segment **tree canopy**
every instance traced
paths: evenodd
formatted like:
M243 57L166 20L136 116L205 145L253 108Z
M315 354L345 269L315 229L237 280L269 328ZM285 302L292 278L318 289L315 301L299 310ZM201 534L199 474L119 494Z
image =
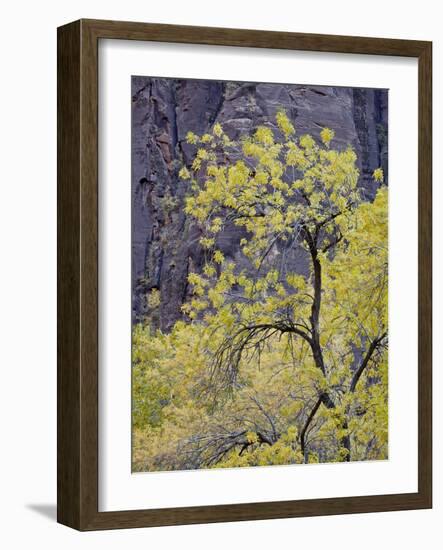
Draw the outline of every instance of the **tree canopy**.
M187 188L186 211L189 223L198 229L200 246L204 249L204 263L187 277L194 296L182 306L184 316L168 334L150 331L149 322L135 326L133 337L133 415L134 437L133 466L135 470L161 470L385 459L388 451L387 291L388 279L387 222L387 190L380 167L373 174L380 186L373 202L364 202L358 184L357 156L352 148L333 149L334 131L324 127L318 140L307 134L299 136L284 111L278 111L275 125L260 126L252 135L233 141L217 123L210 134L198 136L189 131L186 141L196 148L193 163L180 169L180 179ZM227 226L238 228L239 240L233 255L224 253L220 237Z

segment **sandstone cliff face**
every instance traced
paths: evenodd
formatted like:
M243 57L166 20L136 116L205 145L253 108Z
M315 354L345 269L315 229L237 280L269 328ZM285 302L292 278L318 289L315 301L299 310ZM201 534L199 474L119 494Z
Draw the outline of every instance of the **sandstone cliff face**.
M387 177L388 171L388 90L312 86L305 85L226 82L153 78L135 76L132 80L132 243L133 322L141 322L148 316L152 325L167 331L181 315L181 306L189 297L187 273L200 270L202 259L198 230L187 219L183 211L185 185L177 178L181 163L190 164L193 150L184 140L188 130L201 134L209 131L215 122L219 122L232 139L251 133L257 126L274 120L277 109L284 108L296 127L298 134L309 133L317 138L324 125L336 131L334 147L343 148L350 144L357 152L361 175L359 184L368 200L373 198L376 188L371 176L374 169L382 166ZM217 244L226 256L239 260L236 256L241 235L237 227L226 227ZM306 268L305 259L301 253L293 269L303 272Z

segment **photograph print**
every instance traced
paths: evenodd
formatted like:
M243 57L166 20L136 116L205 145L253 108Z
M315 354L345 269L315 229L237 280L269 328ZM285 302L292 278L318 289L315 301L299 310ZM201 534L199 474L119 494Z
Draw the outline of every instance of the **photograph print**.
M388 460L388 90L308 85L163 78L133 75L131 85L132 121L132 472L145 472Z

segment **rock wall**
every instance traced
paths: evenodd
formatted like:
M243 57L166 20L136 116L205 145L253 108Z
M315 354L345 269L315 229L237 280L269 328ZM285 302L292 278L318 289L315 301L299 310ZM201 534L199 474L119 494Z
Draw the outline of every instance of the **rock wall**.
M132 244L133 322L141 322L148 316L153 325L167 331L181 315L180 307L189 297L187 278L188 272L201 268L202 256L197 229L189 223L183 211L185 187L177 175L181 164L191 162L192 148L184 141L188 130L201 134L209 131L215 122L220 122L232 139L250 133L259 125L275 120L275 113L280 108L284 108L296 127L298 134L309 133L316 138L325 125L336 132L334 147L343 148L350 144L357 152L361 175L359 184L368 200L373 198L376 188L371 176L374 169L382 165L387 178L388 170L388 90L301 85L208 81L155 78L135 76L132 80ZM217 244L227 257L235 257L242 231L234 226L225 228ZM303 272L304 255L300 255L298 269Z

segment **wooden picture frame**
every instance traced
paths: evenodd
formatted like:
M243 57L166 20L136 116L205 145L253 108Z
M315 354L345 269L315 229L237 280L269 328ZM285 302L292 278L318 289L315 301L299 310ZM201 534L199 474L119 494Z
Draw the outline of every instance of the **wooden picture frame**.
M80 20L58 28L58 522L82 531L107 529L280 518L430 508L432 504L432 388L431 357L432 287L431 185L432 173L432 42L277 32L91 20ZM98 43L100 39L115 39L294 50L418 58L419 120L418 212L419 216L419 268L418 447L418 492L412 493L191 507L108 512L98 512L98 125Z

